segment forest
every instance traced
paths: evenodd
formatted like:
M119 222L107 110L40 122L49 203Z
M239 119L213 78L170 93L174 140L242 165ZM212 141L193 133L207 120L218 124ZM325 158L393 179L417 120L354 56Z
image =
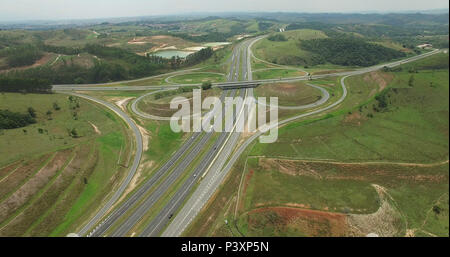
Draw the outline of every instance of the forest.
M14 77L0 77L0 92L10 92L33 93L51 93L52 87L50 81L43 79L24 78Z
M300 47L304 50L314 53L319 57L315 59L318 63L323 63L327 62L338 65L349 66L361 66L365 67L374 65L386 61L398 58L404 57L405 53L379 45L370 43L360 39L352 37L339 37L335 38L317 39L300 41Z
M66 65L54 67L46 66L48 65L22 70L12 70L0 76L1 90L11 92L12 89L11 84L18 85L17 90L23 90L27 92L37 91L41 92L48 89L41 90L40 84L35 88L28 86L28 80L20 80L15 78L43 79L41 81L47 81L51 84L71 84L100 83L132 79L159 74L167 71L197 64L211 57L215 53L210 47L190 55L184 59L178 58L166 59L152 55L142 56L136 54L120 48L108 47L96 44L88 44L83 48L56 47L42 44L32 49L44 49L49 52L60 53L79 53L84 52L101 58L101 60L96 60L94 66L89 68L76 65ZM34 63L33 55L27 55L28 61Z

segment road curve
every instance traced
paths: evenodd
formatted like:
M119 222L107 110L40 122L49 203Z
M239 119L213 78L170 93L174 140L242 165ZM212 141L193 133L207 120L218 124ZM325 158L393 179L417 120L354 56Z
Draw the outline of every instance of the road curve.
M181 235L181 234L193 220L209 200L214 194L218 188L223 182L230 171L236 162L249 145L265 133L262 132L258 132L245 141L231 157L229 161L223 169L219 172L213 173L209 173L196 190L184 206L179 213L169 225L162 235L164 237L176 237ZM355 72L351 72L342 77L341 83L343 94L339 100L328 106L314 111L286 119L268 127L268 129L274 128L302 118L318 114L331 109L342 103L347 97L348 93L345 81L348 77L362 74L380 69L386 66L389 67L394 67L403 64L421 59L439 52L439 50L435 50L435 51L385 65L381 65L360 70Z
M117 107L112 104L90 96L74 93L65 93L75 96L83 98L88 100L102 105L113 111L115 113L126 122L126 123L132 130L135 138L136 146L136 152L134 158L133 163L129 171L127 176L118 189L102 208L98 211L94 217L86 224L84 226L77 234L82 235L86 235L100 220L107 212L119 199L127 187L129 185L137 170L142 156L143 148L143 142L142 136L139 129L131 118L121 110Z
M241 85L247 83L258 83L263 84L281 82L290 82L303 81L313 79L319 79L331 77L337 77L351 75L356 75L379 70L385 67L395 67L406 63L424 58L441 52L442 51L437 49L430 52L397 61L392 63L373 66L353 71L332 73L319 75L294 77L288 78L257 80L253 80L245 82L234 82L212 83L214 87L223 87L237 85ZM53 85L53 91L146 91L148 90L184 87L201 86L201 84L182 84L159 86L152 85L146 86L121 86L115 87L111 86L107 86L107 84L102 84L106 86L92 85ZM118 82L114 84L120 84Z

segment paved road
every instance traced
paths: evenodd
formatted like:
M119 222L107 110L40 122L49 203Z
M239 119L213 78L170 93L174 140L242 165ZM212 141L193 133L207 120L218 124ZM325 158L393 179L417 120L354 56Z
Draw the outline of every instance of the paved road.
M125 213L127 212L129 208L133 206L150 190L154 187L154 186L175 164L190 148L198 139L202 135L199 133L194 133L181 147L178 151L176 151L166 163L146 182L129 198L125 202L121 204L119 208L115 210L93 231L88 235L94 237L101 236Z
M135 193L115 210L88 235L93 236L101 236L107 234L114 236L123 236L127 234L133 226L139 222L145 215L148 211L171 187L174 183L191 163L202 151L202 149L212 137L214 133L195 133L182 147L179 151L177 151L167 163L148 181ZM221 136L211 149L218 148L220 145L224 136ZM234 65L232 65L232 72L229 73L231 77L236 78ZM129 214L121 224L116 224L125 214ZM154 191L147 195L157 182L160 183ZM131 213L127 213L133 206L137 206L135 210ZM239 57L233 57L234 64L238 63ZM171 170L172 167L174 169L160 182L161 178ZM135 101L131 108L135 111L137 110ZM114 231L109 231L115 223L117 226ZM225 90L222 96L222 102L226 94ZM213 155L210 151L206 156ZM177 160L182 160L177 164Z
M230 159L223 169L208 173L204 180L200 184L197 189L192 195L178 214L163 233L162 236L167 237L171 237L180 236L182 233L197 215L223 182L233 166L242 154L247 148L251 144L265 133L259 132L252 136L247 140L232 154ZM269 129L278 126L306 117L324 112L337 106L343 102L346 98L348 93L345 81L348 77L369 72L383 68L385 65L381 65L376 68L373 67L348 74L341 79L341 83L343 94L339 100L332 104L323 108L304 114L289 118L269 127ZM417 60L436 53L435 52L420 56L418 56L386 65L390 67L394 67L399 65Z
M356 75L374 71L382 69L384 67L393 67L430 56L441 52L441 50L434 50L434 51L408 58L388 64L384 64L347 72L340 72L327 74L308 76L303 76L288 78L276 79L254 80L243 82L231 82L213 83L213 87L222 87L240 85L259 83L263 84L279 82L290 82L303 81L313 79L318 79L332 77L338 77L350 75ZM166 88L173 88L184 87L201 86L201 84L179 84L177 85L172 85L156 86L152 85L146 86L131 86L113 87L109 86L87 85L54 85L52 90L59 91L116 91L120 90L133 91L145 91Z
M79 94L73 93L69 94L86 99L95 102L104 106L116 113L120 117L123 119L132 130L134 135L136 146L136 150L132 166L131 167L127 176L120 186L119 188L100 210L97 213L78 233L80 235L85 235L95 224L99 222L102 217L106 214L117 201L121 196L131 181L135 174L139 165L142 156L143 148L142 136L138 128L134 122L130 117L117 107L112 104L95 98L90 96Z
M233 149L237 139L240 135L240 133L232 133L224 132L220 134L218 139L202 159L199 166L196 167L189 177L177 191L175 194L158 214L146 227L140 236L145 237L151 236L152 237L159 236L164 228L169 224L176 212L183 204L189 195L195 185L196 185L206 172L216 169L219 164L220 167L223 165L223 161L229 154L228 149ZM235 48L232 59L232 64L228 78L228 79L239 80L240 68L242 52L246 52L246 44L244 43ZM247 77L247 58L242 58L242 73L243 77ZM245 97L247 90L242 88L240 91L240 97ZM233 115L233 123L236 123L238 118L237 115ZM243 109L243 105L236 107L237 112Z
M216 163L218 163L216 172L207 173L207 175L200 185L199 188L204 184L203 182L208 181L208 187L203 190L202 199L205 197L210 197L214 191L213 189L219 185L225 176L218 175L217 170L221 171L221 163L226 161L231 153L239 137L238 133L224 133L219 138L218 143L227 143L221 149L220 155L216 155ZM86 234L98 222L120 197L136 171L142 152L142 139L139 131L129 117L122 112L124 116L120 115L124 120L127 120L131 121L131 126L135 132L135 137L137 138L138 146L134 164L127 177L119 189L101 210L79 233L82 235ZM128 202L124 204L99 225L92 235L101 235L109 229L114 222L116 220L122 216L127 210L131 206L140 200L145 193L160 179L156 176L152 181L153 183L146 184L149 188L142 187L137 193L140 192L143 194L130 197ZM313 79L332 76L338 76L345 74L348 76L356 75L380 69L385 66L394 67L404 63L417 60L436 53L436 51L422 55L410 58L387 65L381 65L347 73L337 73L314 76ZM157 215L163 217L159 220L153 221L146 229L142 235L157 235L167 222L160 222L172 214L171 212L173 208L170 208L166 213L162 212L164 215ZM239 65L241 56L240 55L240 50L234 53L231 62L235 65L231 65L230 78L234 80L239 79ZM255 40L248 44L247 53L247 58L244 57L243 74L246 75L250 81L252 77L250 58L251 52L250 47L256 40ZM172 235L181 233L186 226L192 220L192 212L189 212L189 215L185 216L181 225L176 225L177 228L171 229L171 224L166 232ZM182 187L177 193L176 202L183 202L188 193L194 184L190 179L185 183L188 183L186 187ZM84 96L77 94L73 94L102 104L120 114L121 110L110 104L88 96ZM298 116L282 122L280 125L286 122L289 122L293 120L320 112L335 107L333 106L328 106L327 109L323 109L310 113ZM239 155L234 154L225 169L220 174L227 173L227 170L231 162L235 162ZM82 86L80 90L85 90L89 89L98 90L104 90L105 87ZM162 169L160 173L161 177L172 168L175 162L171 163L169 161L166 165L171 166L166 170ZM179 150L184 153L182 150L186 151L191 147L193 142L188 142ZM242 147L247 146L261 135L256 135L249 139L254 139L249 143L246 142L243 146L241 146L237 152L242 151ZM310 79L303 77L296 78L282 79L282 81L293 81ZM113 235L124 235L126 229L130 227L126 226L120 226L124 228L116 233ZM170 187L171 179L168 183L163 183L163 189L157 192L166 190ZM204 201L198 201L191 209L195 209L194 207L203 206ZM128 224L136 224L142 215L135 215L137 218ZM77 87L72 87L64 86L65 89L76 90ZM206 157L213 156L213 150L207 153ZM108 88L108 90L120 90L124 89L119 87L117 88ZM253 96L253 89L248 89L250 96ZM260 83L268 83L275 80L265 80ZM198 173L194 172L192 176L197 175L193 178L198 178ZM194 135L196 141L200 135ZM205 194L211 190L213 190L211 194ZM172 224L177 224L175 219ZM150 204L153 201L147 199ZM151 230L152 224L156 224ZM144 87L139 87L140 91ZM156 195L153 200L158 198ZM177 214L176 218L181 217ZM172 160L176 160L179 158L175 158ZM342 88L345 88L344 83ZM185 207L190 205L186 204ZM156 88L155 86L150 88ZM177 157L177 154L173 155ZM191 218L185 218L190 216ZM182 213L184 209L183 210L179 213ZM193 194L197 193L197 191ZM346 96L346 89L345 94Z

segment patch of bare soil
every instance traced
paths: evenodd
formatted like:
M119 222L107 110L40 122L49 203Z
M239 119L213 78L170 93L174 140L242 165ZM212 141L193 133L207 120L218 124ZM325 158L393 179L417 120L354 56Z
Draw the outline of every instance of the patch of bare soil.
M157 35L159 36L154 36L150 37L150 40L156 40L167 39L171 38L170 36L162 35Z
M54 54L47 53L45 54L44 54L42 58L36 61L34 64L26 66L14 68L12 68L4 70L0 70L0 73L3 73L15 70L23 70L31 68L35 68L36 67L41 66L47 63L53 58Z
M374 71L376 72L372 72L364 76L364 80L367 82L373 81L377 83L379 87L378 93L379 92L383 91L386 87L393 79L393 75L387 73L383 73L379 71Z
M343 121L344 123L349 124L355 125L360 127L363 121L367 120L368 119L364 117L358 112L354 112L354 113L347 115Z
M126 98L114 98L110 99L115 102L114 103L124 111L126 111L126 107L129 101L135 98L133 97L130 97Z
M84 184L83 178L88 178L92 172L97 162L97 155L96 151L91 151L91 145L85 143L76 151L75 156L72 152L69 159L66 160L67 165L50 186L42 194L39 198L34 201L3 227L0 230L0 236L46 236L59 224L64 220L64 215L72 206L68 201L74 202L80 194L84 187L78 187L79 184ZM60 197L71 184L78 190L71 190L70 193L61 198ZM42 220L38 224L34 224L39 216Z
M135 175L132 179L129 185L123 194L123 196L116 202L120 202L141 183L140 179L142 175L143 171L147 171L151 169L153 167L154 163L154 161L149 161L145 162L142 162L142 163L139 167Z
M279 231L287 230L288 229L297 231L302 235L313 237L339 237L346 236L348 232L348 228L346 215L344 214L296 208L286 207L270 207L268 208L263 208L254 210L249 213L249 228L253 228L256 229L262 225L274 227ZM262 214L266 217L269 217L267 224L260 224L260 221L252 219L252 213L257 213Z
M0 199L1 199L10 193L17 187L19 186L26 180L33 175L41 164L49 158L50 158L51 154L48 154L33 160L27 161L13 173L11 174L0 182Z
M90 124L93 128L96 133L96 134L101 135L101 131L99 130L97 126L90 122L89 121Z
M0 182L4 179L5 179L8 174L18 168L18 166L20 163L21 162L17 162L10 164L4 167L0 168Z
M10 197L0 204L0 221L4 220L12 213L29 200L42 188L48 183L63 166L66 161L69 157L73 149L68 149L57 153L53 159L45 166L40 170L38 171L36 175L29 180L10 196Z
M142 127L137 124L136 125L139 129L142 136L143 146L143 152L148 151L149 147L150 134L149 133L146 129Z
M371 233L374 233L381 237L391 237L398 236L401 231L400 224L403 223L401 215L395 207L391 204L392 199L390 199L385 188L377 185L373 185L377 192L380 198L381 205L377 212L370 214L349 214L347 220L351 231L350 235L355 236L366 236Z

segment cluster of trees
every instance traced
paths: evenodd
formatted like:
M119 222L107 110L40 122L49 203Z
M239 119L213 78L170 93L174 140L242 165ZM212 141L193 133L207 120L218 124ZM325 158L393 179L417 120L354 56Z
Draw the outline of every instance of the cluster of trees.
M271 28L274 24L270 22L269 22L262 21L258 22L258 29L261 31L265 31Z
M207 48L205 48L197 52L187 56L185 60L185 65L189 66L190 65L194 65L206 60L210 58L214 53L213 49L209 47Z
M59 54L70 55L76 55L82 52L80 48L76 48L70 47L60 46L48 45L43 43L39 43L37 47L43 51Z
M9 78L33 78L40 83L34 88L40 89L43 81L48 81L48 84L58 84L75 83L79 84L86 83L100 83L112 81L131 79L146 76L150 76L159 73L160 70L167 68L167 63L154 63L155 59L137 55L120 48L112 48L99 45L87 45L82 49L75 49L62 47L44 46L46 50L54 52L65 53L70 53L87 52L93 55L100 57L106 61L96 61L93 67L84 67L76 65L64 65L55 67L47 66L43 66L22 70L9 71L2 80L10 81L5 85L10 93L12 89L15 92L22 89L19 84L24 84L28 86L24 81L19 81ZM9 85L16 85L20 88L15 89ZM4 81L2 81L2 88L4 88Z
M374 111L377 112L382 112L384 111L388 108L390 95L388 90L385 90L378 95L375 98L377 102L377 104L373 106Z
M50 91L50 84L69 84L100 83L138 78L157 74L169 70L197 64L211 57L215 53L210 47L190 55L184 59L178 58L167 59L152 55L145 56L141 56L124 49L92 44L88 44L83 49L76 48L53 46L42 44L37 44L33 46L22 46L12 49L5 49L1 53L6 54L6 50L13 56L19 60L27 60L27 62L23 61L17 62L17 65L21 66L34 63L39 56L32 54L36 52L41 53L43 51L69 55L77 54L84 51L101 59L95 61L93 67L85 67L73 64L56 66L41 66L24 70L14 70L5 74L0 77L0 91L9 92L21 92L38 93ZM23 50L23 54L16 52L23 48L32 49L27 51Z
M326 61L334 64L346 66L370 66L382 62L406 56L403 52L398 51L379 45L369 43L357 38L351 37L338 37L334 38L317 39L301 41L299 46L303 49L316 54L321 58L317 58L317 62L322 63Z
M205 82L203 83L202 84L202 90L210 90L212 87L212 83L210 82Z
M277 42L287 41L287 38L282 34L276 34L269 36L267 39L271 41L279 41Z
M9 92L32 93L50 93L52 88L51 84L48 80L44 79L23 78L17 77L0 77L0 92Z
M25 45L20 45L12 47L2 50L0 56L5 57L7 62L10 67L18 67L30 65L34 64L38 60L43 57L43 52L39 48L34 45L28 44L23 44Z
M200 35L196 35L194 36L189 34L183 33L169 34L176 37L179 37L186 40L198 43L207 42L220 42L227 41L228 38L235 35L234 33L224 33L210 32L212 33L208 33Z
M36 121L33 116L29 113L24 114L15 112L12 112L8 110L0 110L0 129L12 129L24 127L28 125L36 123Z

